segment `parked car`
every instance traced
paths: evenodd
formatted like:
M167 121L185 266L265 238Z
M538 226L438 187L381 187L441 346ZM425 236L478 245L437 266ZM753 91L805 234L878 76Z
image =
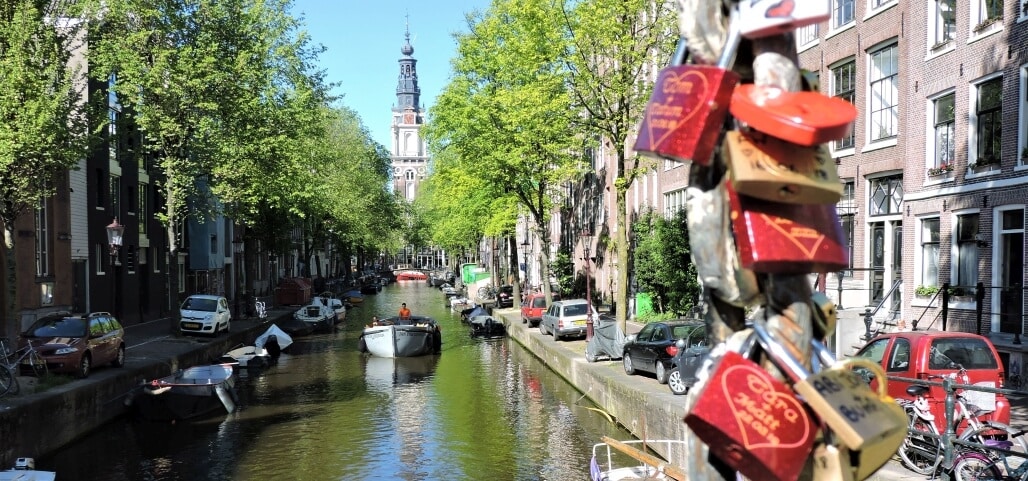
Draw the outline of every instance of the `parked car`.
M30 342L46 361L48 371L56 373L70 373L80 378L88 377L95 366L109 365L120 367L124 365L125 355L124 329L117 319L109 313L97 312L82 316L77 316L66 313L58 313L45 316L35 321L20 337L19 347L24 347Z
M942 376L954 375L961 366L966 370L969 384L997 388L1002 387L1005 377L1003 364L993 344L985 337L970 333L942 331L891 332L876 337L855 354L880 364L888 376L940 382ZM964 396L981 409L993 411L984 415L985 419L1010 424L1010 402L1004 395L964 390ZM945 390L940 386L931 386L927 397L936 420L945 420ZM888 382L888 394L897 399L914 399L906 391L912 383L890 378ZM871 387L877 389L876 381Z
M660 384L667 383L671 370L671 361L679 351L677 340L691 338L695 331L704 332L705 328L703 321L689 320L674 320L648 323L637 333L628 336L623 349L622 362L626 373L630 375L643 371L654 374Z
M214 336L223 331L229 333L231 317L228 301L225 297L210 295L190 295L182 304L180 308L180 331L184 334L205 334Z
M501 308L512 308L514 303L513 286L508 284L500 287L496 299L496 307Z
M530 327L534 327L538 326L547 308L546 299L544 293L540 292L534 292L527 295L521 305L521 317L523 323L528 323ZM560 300L560 295L554 291L551 295L553 300Z
M712 347L706 342L708 338L706 328L691 330L688 337L676 340L677 352L671 360L668 374L667 383L672 393L678 395L684 395L698 380L697 374Z
M599 315L595 308L589 305L585 299L555 300L547 309L543 315L539 325L540 332L545 335L552 334L556 341L571 336L580 337L586 334L588 316L590 312L594 320L598 319Z

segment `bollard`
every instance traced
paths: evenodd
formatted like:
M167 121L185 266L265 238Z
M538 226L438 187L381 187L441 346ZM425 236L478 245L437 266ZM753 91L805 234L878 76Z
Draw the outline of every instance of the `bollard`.
M871 325L873 320L870 308L865 308L864 317L865 330L865 334L864 338L866 341L871 339Z

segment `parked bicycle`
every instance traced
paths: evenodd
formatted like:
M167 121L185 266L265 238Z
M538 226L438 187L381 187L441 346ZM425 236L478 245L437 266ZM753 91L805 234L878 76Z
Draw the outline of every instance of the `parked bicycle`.
M907 393L915 399L911 400L897 400L906 410L908 417L908 434L897 453L906 467L916 473L928 476L935 474L943 460L945 447L940 428L929 408L929 402L925 394L929 391L929 387L924 385L915 385L907 388ZM952 427L955 431L965 420L968 426L959 432L958 440L984 445L994 440L997 435L1016 439L1022 451L1028 452L1028 442L1016 435L1018 431L1007 425L999 422L982 420L981 417L991 411L981 409L968 401L963 391L955 393L955 400ZM959 379L963 384L968 382L966 369L958 365L958 372L950 375L950 379ZM965 451L974 449L961 445L954 445L960 449ZM942 379L947 376L929 376L928 380L935 379Z
M10 340L6 338L0 338L0 396L9 393L16 394L21 390L17 378L23 368L32 371L36 377L44 377L47 373L46 361L35 348L31 341L27 342L25 347L17 349L10 345Z
M266 303L255 297L254 299L254 303L256 315L258 319L267 319L268 315Z
M986 451L967 451L959 455L955 460L953 470L953 478L957 481L1023 481L1028 480L1028 463L1024 459L1026 452L1015 453L1011 451L1015 444L1014 440L986 440L984 444L990 449ZM1023 430L1011 434L1011 439L1016 440L1018 445L1024 446L1023 435L1028 431ZM1012 463L1011 458L1017 458Z

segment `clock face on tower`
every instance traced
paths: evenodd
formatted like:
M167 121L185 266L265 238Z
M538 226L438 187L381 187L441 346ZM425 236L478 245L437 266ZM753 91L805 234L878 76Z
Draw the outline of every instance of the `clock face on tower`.
M413 113L408 113L403 114L403 123L408 124L413 124L414 122L415 117Z

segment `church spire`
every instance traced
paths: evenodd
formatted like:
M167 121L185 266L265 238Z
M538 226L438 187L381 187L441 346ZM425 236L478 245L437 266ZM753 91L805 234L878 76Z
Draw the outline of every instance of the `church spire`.
M398 61L400 70L396 92L397 94L397 104L394 110L401 112L410 109L418 111L420 103L420 89L417 82L416 61L413 56L414 49L410 42L409 19L409 15L407 15L404 44L401 48L402 57Z

